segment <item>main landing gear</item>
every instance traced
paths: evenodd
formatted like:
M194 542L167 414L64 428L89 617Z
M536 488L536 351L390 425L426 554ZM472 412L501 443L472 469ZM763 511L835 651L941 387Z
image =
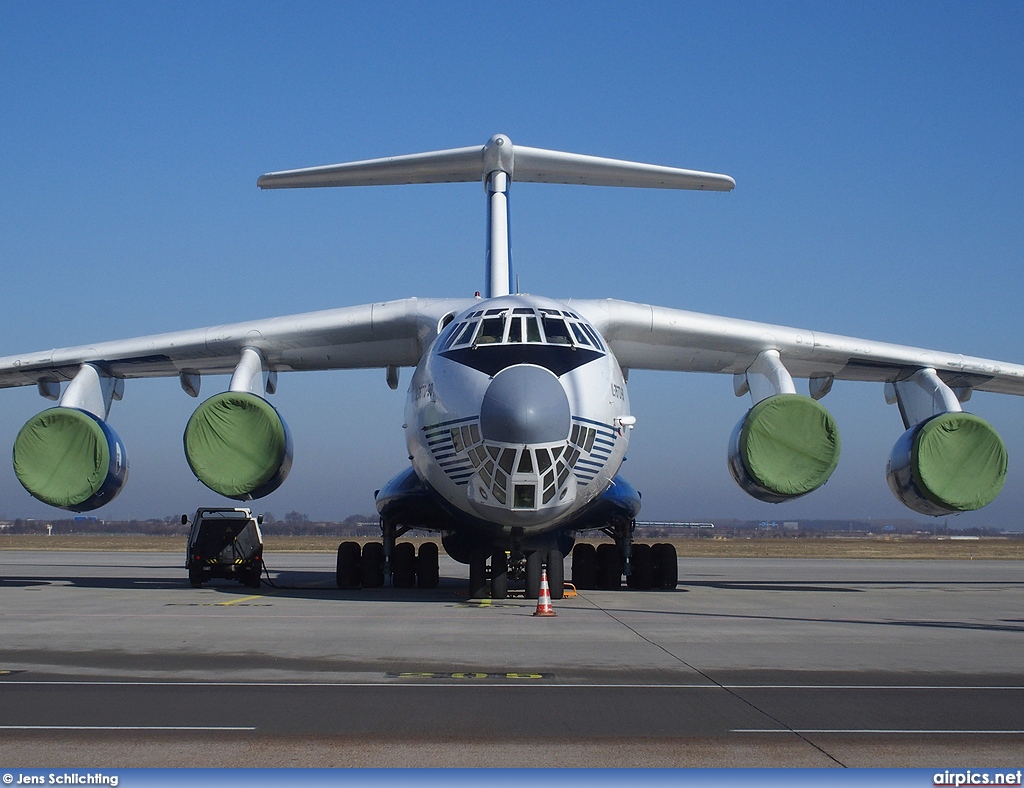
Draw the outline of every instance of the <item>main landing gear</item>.
M390 572L393 586L397 588L436 588L439 583L439 555L438 546L431 542L420 544L418 552L412 542L397 542L410 528L401 529L382 521L382 542L367 542L361 549L357 542L347 541L340 544L338 549L336 579L338 587L342 589L379 588L384 586L386 575Z
M627 587L636 590L674 590L678 583L677 555L674 545L667 543L651 544L633 543L634 521L616 523L600 530L614 540L614 544L604 543L596 546L588 543L577 543L572 552L572 582L579 590L615 590L620 588L625 574Z

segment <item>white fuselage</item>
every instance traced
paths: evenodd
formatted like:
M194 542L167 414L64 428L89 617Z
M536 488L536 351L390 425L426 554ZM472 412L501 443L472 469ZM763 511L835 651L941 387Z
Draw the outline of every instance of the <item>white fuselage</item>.
M513 295L481 300L464 312L455 316L424 355L412 378L406 410L406 439L415 473L457 510L504 532L520 526L524 533L537 533L561 526L606 489L622 463L628 442L629 403L622 371L601 336L581 315L559 301L526 295Z

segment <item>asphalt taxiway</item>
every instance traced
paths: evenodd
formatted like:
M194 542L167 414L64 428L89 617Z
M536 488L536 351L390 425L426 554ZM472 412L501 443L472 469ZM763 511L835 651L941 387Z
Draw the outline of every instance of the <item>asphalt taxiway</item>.
M682 559L677 592L588 591L556 603L556 618L534 618L535 602L521 599L475 602L464 597L465 568L442 557L442 584L437 590L340 591L333 586L333 555L268 554L272 582L257 591L223 580L192 590L178 554L3 551L0 559L0 764L52 766L237 765L736 766L1021 766L1024 755L1024 564L1011 561L949 561Z

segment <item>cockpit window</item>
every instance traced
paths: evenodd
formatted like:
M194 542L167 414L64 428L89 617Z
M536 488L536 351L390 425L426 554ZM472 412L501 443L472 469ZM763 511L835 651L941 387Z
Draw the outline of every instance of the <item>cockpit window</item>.
M570 323L574 335L578 343L585 346L590 346L591 342L578 323Z
M502 317L486 317L481 322L481 327L475 339L475 345L490 344L500 343L503 337L504 321Z
M571 345L572 341L564 319L560 318L556 318L545 315L543 318L543 326L545 335L549 344L556 344Z
M448 333L441 347L441 352L470 345L475 348L484 345L533 343L583 348L593 348L604 352L604 347L595 331L575 313L550 309L519 308L479 310L445 329Z

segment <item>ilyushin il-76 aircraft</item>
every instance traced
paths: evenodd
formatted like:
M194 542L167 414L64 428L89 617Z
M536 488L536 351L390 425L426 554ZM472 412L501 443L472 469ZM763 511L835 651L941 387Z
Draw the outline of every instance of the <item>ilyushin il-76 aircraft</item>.
M661 589L677 586L676 554L672 545L632 542L641 496L619 473L634 422L626 389L629 369L732 374L735 394L751 402L729 441L728 468L741 489L761 501L780 502L806 495L827 482L840 457L840 430L821 402L837 379L883 383L887 400L898 407L906 430L896 442L886 469L890 488L902 503L919 514L940 515L982 508L996 497L1006 477L1007 457L1003 441L987 422L962 410L974 390L1024 395L1023 365L617 300L560 300L513 292L509 240L509 188L512 181L728 192L736 183L725 175L513 145L508 136L495 135L484 145L269 173L257 179L262 189L482 181L487 205L486 283L483 297L398 300L0 358L0 387L35 385L42 396L58 403L26 422L14 442L13 461L17 477L30 494L49 505L77 512L94 510L115 498L128 478L126 449L108 422L112 402L121 399L126 379L177 376L185 393L198 398L203 375L231 375L229 387L200 403L184 428L184 453L193 472L211 491L236 500L260 499L282 485L291 467L292 443L286 423L269 401L281 372L381 367L392 390L399 387L399 368L413 367L403 424L411 464L375 493L383 539L363 546L345 541L338 549L337 582L344 588L438 584L438 547L399 540L413 528L439 532L446 553L469 566L470 595L505 598L511 581L536 598L545 567L555 599L563 593L563 560L571 553L571 578L581 588L616 588ZM574 541L583 531L602 531L611 539L598 547ZM794 378L807 380L806 394L798 393Z

